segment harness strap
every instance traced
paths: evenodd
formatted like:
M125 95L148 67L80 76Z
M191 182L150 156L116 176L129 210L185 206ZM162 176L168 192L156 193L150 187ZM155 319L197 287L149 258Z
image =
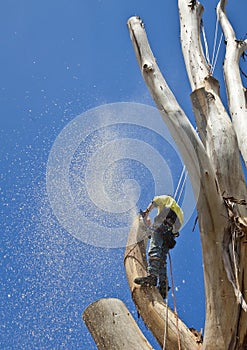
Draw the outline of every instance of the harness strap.
M149 256L149 260L152 261L161 261L161 258L157 257Z

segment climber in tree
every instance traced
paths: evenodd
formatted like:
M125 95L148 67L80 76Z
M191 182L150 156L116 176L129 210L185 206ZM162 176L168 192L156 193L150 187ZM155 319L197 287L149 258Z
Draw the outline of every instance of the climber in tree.
M133 281L137 284L144 286L156 286L159 281L159 291L163 298L167 297L168 286L167 279L167 257L168 251L174 247L176 243L175 238L179 236L179 231L183 223L183 211L174 199L168 195L154 196L154 198L145 211L140 212L144 221L148 219L149 212L155 208L157 208L158 212L154 219L154 223L150 227L150 244L148 254L148 275L145 277L138 277Z

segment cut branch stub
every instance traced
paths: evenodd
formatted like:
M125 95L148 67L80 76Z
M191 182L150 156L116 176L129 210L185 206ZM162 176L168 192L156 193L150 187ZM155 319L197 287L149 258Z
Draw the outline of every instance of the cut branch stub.
M129 311L121 300L113 298L101 299L89 305L83 314L83 319L94 339L99 350L154 350L142 333Z

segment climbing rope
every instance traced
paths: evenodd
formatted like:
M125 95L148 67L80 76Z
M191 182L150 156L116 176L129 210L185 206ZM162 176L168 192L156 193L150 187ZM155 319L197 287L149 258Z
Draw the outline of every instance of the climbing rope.
M164 333L163 346L162 350L165 350L166 346L167 331L168 325L168 299L167 296L165 301L166 303L165 324ZM167 293L168 291L168 283L167 285Z
M187 178L188 174L188 170L187 172L186 168L184 164L177 186L177 187L174 194L173 198L175 199L178 204L180 200L182 195Z
M170 267L170 273L172 285L172 293L174 304L174 312L176 319L177 336L178 344L178 350L181 350L181 342L179 329L178 322L178 317L176 305L176 301L175 290L173 274L172 263L172 261L170 253L168 252L169 261Z
M213 61L212 66L211 72L213 75L213 71L214 72L217 61L220 48L223 37L223 33L221 33L221 35L217 50L214 62Z
M214 62L215 56L216 44L218 33L218 25L219 21L218 20L218 16L216 22L215 26L214 39L213 49L212 60L212 65Z
M210 66L210 72L211 70L211 66L209 54L208 45L205 32L203 21L201 19L201 28L203 37L204 43L206 54L206 58L209 68Z
M216 48L218 33L218 28L219 20L217 16L216 22L214 36L213 52L212 57L212 61L210 61L210 59L208 45L205 32L203 21L201 21L201 28L203 39L205 50L206 60L210 68L210 72L212 75L215 69L218 58L219 52L221 45L223 37L223 33L221 33L220 39L217 48Z
M175 191L174 196L173 196L176 201L177 193L178 195L178 190L179 190L182 179L184 175L186 169L184 164L181 174L180 173L180 177L177 185L177 187Z
M186 171L184 179L180 190L179 195L177 199L177 203L179 203L180 200L184 189L185 184L187 179L188 173L188 171Z
M219 21L218 16L217 16L215 28L214 37L214 42L213 49L212 60L211 73L213 74L217 62L219 51L221 44L223 36L223 33L221 33L220 40L216 51L216 46L218 34L218 27Z
M178 344L178 350L181 350L181 342L179 329L178 322L178 315L177 311L176 304L175 287L173 274L172 261L170 253L168 252L169 261L170 269L170 274L172 286L172 294L174 305L174 312L176 319L177 338ZM162 350L165 350L166 346L167 333L168 323L168 298L166 298L166 307L165 320L164 337L163 342L163 346ZM167 294L168 292L168 282L167 284Z
M173 197L176 201L178 203L180 201L188 175L188 171L186 169L185 165L184 165L182 170L180 176L175 192ZM175 291L173 274L172 269L172 262L170 253L168 252L170 268L170 272L172 285L172 294L174 302L174 311L176 319L177 336L178 342L178 350L181 350L181 343L179 330L178 323L178 316L176 306L176 302ZM168 323L168 298L166 298L166 307L165 326L164 333L163 348L161 349L165 350L166 344L167 333ZM166 296L168 293L168 282L167 285L167 291Z

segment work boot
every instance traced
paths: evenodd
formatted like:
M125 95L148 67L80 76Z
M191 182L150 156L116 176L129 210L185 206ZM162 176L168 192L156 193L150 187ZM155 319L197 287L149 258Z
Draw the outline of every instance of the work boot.
M149 275L145 277L138 277L134 279L134 283L139 284L137 285L148 286L156 286L157 284L157 277L153 275Z
M167 297L167 293L170 289L169 285L168 288L165 281L161 281L158 288L161 295L163 299L166 299Z

